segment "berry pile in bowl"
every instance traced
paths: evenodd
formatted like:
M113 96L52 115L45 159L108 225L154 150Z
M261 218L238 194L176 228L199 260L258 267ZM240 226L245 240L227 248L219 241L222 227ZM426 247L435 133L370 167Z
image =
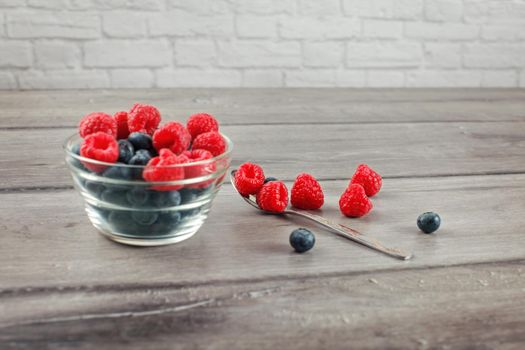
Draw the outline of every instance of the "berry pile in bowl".
M81 119L78 133L67 139L64 145L67 163L76 187L84 198L89 219L100 232L112 240L125 244L147 246L170 244L182 241L194 235L205 221L213 200L220 188L231 161L232 141L219 132L219 124L212 115L204 113L191 115L185 125L172 121L161 124L161 114L155 106L136 103L129 112L118 112L113 116L100 112L90 113Z

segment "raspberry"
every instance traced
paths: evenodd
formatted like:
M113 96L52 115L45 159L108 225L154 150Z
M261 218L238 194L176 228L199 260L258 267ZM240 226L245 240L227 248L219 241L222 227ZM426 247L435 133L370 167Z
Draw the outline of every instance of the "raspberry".
M218 122L212 115L204 113L194 114L194 115L190 116L187 122L187 128L193 139L197 136L204 133L209 132L218 132L219 128Z
M357 168L349 184L358 184L362 185L365 191L367 196L372 197L380 191L382 184L382 179L380 175L370 168L365 164L360 164Z
M210 162L204 162L204 164L191 165L185 166L185 178L188 179L200 177L212 174L216 171L216 164L214 160ZM186 157L188 163L194 162L198 162L213 158L213 155L208 151L199 149L195 149L191 151L186 151L181 154ZM186 187L193 188L205 188L212 183L213 183L214 179L211 179L206 181L194 184L189 185Z
M129 132L143 132L152 135L155 131L160 123L161 117L159 110L156 107L149 105L135 103L131 109L128 114L128 124Z
M128 126L128 113L124 111L120 111L120 112L115 113L113 117L117 123L117 139L126 139L129 135L130 134Z
M341 196L339 200L339 206L341 211L345 216L352 217L360 217L366 215L373 207L372 203L366 195L364 188L358 184L350 184L343 194Z
M192 148L197 149L204 149L210 151L214 157L218 156L225 152L226 148L226 144L223 138L220 133L216 132L209 132L198 135L193 141Z
M321 186L313 176L307 173L303 173L298 175L295 181L291 190L291 202L294 207L301 209L312 210L319 209L324 203L324 195Z
M83 157L92 159L103 162L111 163L115 163L119 156L119 147L117 141L112 135L101 132L97 132L92 134L87 135L84 140L80 149L80 155ZM101 172L105 170L106 166L89 162L83 162L85 167L95 172Z
M247 162L242 164L237 170L234 177L235 185L240 194L244 196L248 196L252 194L256 194L260 190L264 183L265 177L263 170L259 165Z
M260 208L267 211L279 213L284 211L288 204L288 191L284 183L280 181L273 181L265 184L263 186L259 191L256 196L256 201Z
M84 138L89 135L98 132L103 132L112 136L116 138L117 132L117 122L109 115L105 113L101 112L95 112L87 115L82 118L79 124L79 132L80 136Z
M191 140L191 136L185 127L181 124L177 122L169 122L157 130L153 135L153 144L155 148L159 151L164 148L169 148L174 154L180 154L189 148Z
M184 167L180 166L178 167L173 165L186 163L187 159L183 156L177 156L168 149L163 149L159 151L159 156L152 158L145 167L142 175L145 180L149 182L163 182L180 180L184 179ZM152 187L154 189L160 191L168 191L177 190L183 187L182 185L157 185Z

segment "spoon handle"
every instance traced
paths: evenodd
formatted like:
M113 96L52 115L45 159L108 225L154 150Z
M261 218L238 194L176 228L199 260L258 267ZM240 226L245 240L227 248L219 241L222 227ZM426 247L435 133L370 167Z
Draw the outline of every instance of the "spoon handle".
M320 216L304 211L292 209L287 209L284 213L303 217L315 222L329 229L334 231L339 235L353 241L375 250L392 257L403 260L407 260L412 258L412 254L404 252L396 248L390 248L386 247L377 240L366 236L351 228L340 224L334 223Z

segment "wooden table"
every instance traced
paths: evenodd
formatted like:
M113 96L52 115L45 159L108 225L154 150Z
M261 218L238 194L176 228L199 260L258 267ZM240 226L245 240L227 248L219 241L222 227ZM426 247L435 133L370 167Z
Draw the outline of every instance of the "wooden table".
M0 349L119 349L201 349L334 349L338 348L525 349L525 90L368 90L334 89L183 89L171 90L0 92ZM116 244L100 236L87 220L79 194L75 192L63 161L62 141L75 131L79 118L90 111L112 112L130 107L136 100L157 105L166 119L185 120L190 113L205 111L215 114L222 123L222 130L235 141L233 167L249 160L262 164L267 173L290 183L299 172L309 171L321 180L327 199L321 215L353 227L388 244L414 251L415 260L402 262L377 254L300 220L260 214L244 203L227 183L218 195L209 219L196 236L180 244L154 248L135 248ZM375 211L361 219L343 218L336 203L356 165L365 161L385 177L382 192L374 199ZM301 225L312 228L318 240L314 249L306 254L293 253L287 241L291 231ZM420 233L415 224L418 214L431 210L442 214L443 226L434 236Z

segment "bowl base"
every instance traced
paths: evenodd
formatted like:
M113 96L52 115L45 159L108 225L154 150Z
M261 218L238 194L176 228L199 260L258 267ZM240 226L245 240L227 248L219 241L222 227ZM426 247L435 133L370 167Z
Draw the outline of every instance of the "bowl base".
M196 233L198 229L191 231L187 233L178 235L173 237L156 239L151 239L133 238L120 236L104 230L99 228L97 228L100 234L109 239L115 242L127 245L147 247L168 245L178 243L188 239L192 237Z

